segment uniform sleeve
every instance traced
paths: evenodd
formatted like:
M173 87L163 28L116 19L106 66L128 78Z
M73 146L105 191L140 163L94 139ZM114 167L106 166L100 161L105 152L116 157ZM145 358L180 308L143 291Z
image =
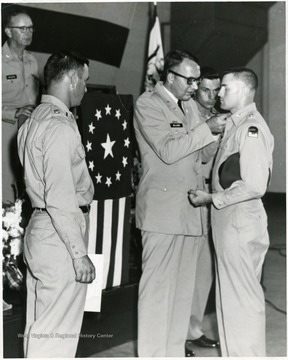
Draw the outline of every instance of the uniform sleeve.
M72 161L79 161L77 151L78 153L77 144L74 131L66 124L58 124L45 135L45 142L43 145L43 151L44 155L43 162L43 167L45 186L45 201L47 210L52 219L52 223L61 239L65 244L72 258L78 258L87 254L86 248L84 242L85 224L85 220L78 204L76 192L76 185L74 181L72 170Z
M161 110L161 106L147 98L144 100L142 99L136 103L134 121L136 124L135 128L138 129L141 134L146 141L152 148L162 161L168 164L171 164L202 148L215 140L207 124L203 123L197 127L186 133L181 135L177 138L173 136L167 125L170 121L164 118L165 114Z
M214 140L214 142L204 147L201 152L202 158L202 162L205 163L209 162L215 155L218 149L220 142L220 136L215 137L213 134Z
M15 113L16 115L17 108L11 106L3 105L2 106L2 119L7 120L10 122L15 124L16 122Z
M269 171L271 155L269 152L269 148L266 143L264 134L259 126L255 124L253 133L249 131L250 127L246 126L239 132L240 138L239 142L240 164L240 168L241 180L237 180L228 188L225 191L212 194L213 204L219 209L234 204L256 198L261 198L264 194L266 192L269 179ZM255 134L255 128L257 128L257 134Z

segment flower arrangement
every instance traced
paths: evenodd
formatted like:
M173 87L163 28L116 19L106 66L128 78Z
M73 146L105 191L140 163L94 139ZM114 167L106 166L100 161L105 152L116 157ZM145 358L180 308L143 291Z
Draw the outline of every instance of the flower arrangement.
M23 280L23 276L21 272L18 267L17 260L17 256L21 254L23 250L23 237L24 231L20 224L21 224L22 216L21 218L22 206L23 200L18 199L14 204L3 204L2 211L2 254L3 276L3 284L6 284L12 289L20 290Z

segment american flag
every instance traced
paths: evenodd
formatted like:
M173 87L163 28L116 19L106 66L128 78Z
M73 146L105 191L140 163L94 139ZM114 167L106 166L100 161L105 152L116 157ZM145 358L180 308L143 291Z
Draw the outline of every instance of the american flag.
M104 254L103 289L121 285L128 282L129 272L130 219L131 169L133 157L131 132L132 116L132 95L121 95L86 93L81 105L82 140L86 151L86 161L95 189L94 199L91 205L89 242L88 253Z

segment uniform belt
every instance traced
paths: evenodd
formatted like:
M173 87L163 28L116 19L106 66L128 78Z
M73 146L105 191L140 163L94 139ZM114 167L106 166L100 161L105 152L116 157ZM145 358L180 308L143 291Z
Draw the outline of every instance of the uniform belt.
M91 211L90 210L91 206L90 205L86 205L84 206L79 206L79 207L83 213L87 213ZM34 209L39 211L46 212L48 211L46 210L48 209L44 208L35 207Z
M211 179L207 179L206 177L205 182L205 184L211 184L212 182L212 180Z

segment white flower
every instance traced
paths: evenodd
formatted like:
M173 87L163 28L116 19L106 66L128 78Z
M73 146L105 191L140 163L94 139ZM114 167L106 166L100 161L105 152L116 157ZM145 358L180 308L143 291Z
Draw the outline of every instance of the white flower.
M11 228L8 232L9 235L12 239L15 238L19 237L21 234L21 233L20 229L19 229L15 227L16 228Z
M10 243L11 249L11 255L13 255L16 259L16 255L17 256L21 254L23 250L23 246L22 243L21 238L14 238L16 239L12 239Z
M2 229L2 241L5 243L8 239L9 238L8 234L6 230Z

